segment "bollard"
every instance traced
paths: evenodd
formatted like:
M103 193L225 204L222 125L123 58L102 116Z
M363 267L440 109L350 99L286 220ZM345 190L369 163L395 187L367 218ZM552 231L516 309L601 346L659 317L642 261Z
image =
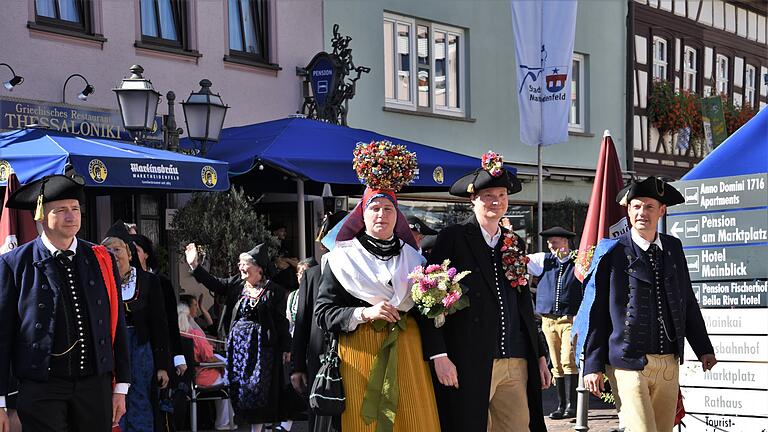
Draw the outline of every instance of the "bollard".
M584 385L583 374L585 363L584 357L582 353L579 360L579 380L577 390L578 395L577 400L576 424L574 428L576 431L585 432L589 430L588 423L589 397L589 393Z

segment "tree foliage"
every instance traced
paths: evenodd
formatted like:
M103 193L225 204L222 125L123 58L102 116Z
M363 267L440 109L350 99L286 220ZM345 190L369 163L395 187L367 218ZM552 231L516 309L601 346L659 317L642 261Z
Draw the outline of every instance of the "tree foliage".
M172 222L172 239L180 246L179 253L183 254L184 247L192 241L202 248L206 260L210 262L211 274L222 275L232 274L235 270L239 255L250 250L257 244L267 242L272 256L277 249L279 242L268 230L265 216L256 214L253 200L241 189L232 188L229 192L209 193L195 193L183 207L179 209Z

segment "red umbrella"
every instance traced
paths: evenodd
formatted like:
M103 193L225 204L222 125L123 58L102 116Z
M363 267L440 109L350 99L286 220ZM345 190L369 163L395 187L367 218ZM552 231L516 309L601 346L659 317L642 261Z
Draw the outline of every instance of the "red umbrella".
M616 203L616 196L623 187L622 173L613 141L608 130L606 130L601 143L596 173L586 219L580 242L575 272L577 278L582 281L590 265L594 248L600 239L615 237L629 230L626 208Z
M38 235L35 222L31 211L7 208L5 204L13 192L21 187L15 173L11 172L8 178L2 205L2 213L0 217L0 255L9 251L18 246L35 239Z

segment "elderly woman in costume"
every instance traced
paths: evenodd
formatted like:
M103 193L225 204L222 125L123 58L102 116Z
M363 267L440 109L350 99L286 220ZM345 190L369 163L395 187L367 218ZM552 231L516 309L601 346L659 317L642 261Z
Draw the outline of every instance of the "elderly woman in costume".
M368 185L362 199L337 232L335 249L328 254L316 305L315 314L320 326L339 335L340 370L347 399L341 422L343 432L374 431L439 431L440 427L429 369L422 352L420 331L414 316L408 273L423 262L405 217L398 209L394 191L411 180L416 165L415 156L401 146L375 142L358 148L355 153L355 168Z
M227 375L230 385L230 395L236 416L236 423L251 423L251 432L261 432L264 423L270 423L280 420L280 396L283 383L283 361L287 359L291 342L286 315L286 296L284 288L270 280L272 265L265 244L260 244L249 252L240 254L238 266L240 274L226 278L220 278L210 275L199 263L197 246L191 242L186 249L186 258L196 280L215 294L226 296L226 310L223 316L225 329L228 333L227 342Z
M170 367L168 332L165 322L157 320L157 316L165 316L164 302L158 279L153 275L131 265L132 252L129 246L130 240L129 235L122 220L111 227L102 243L115 256L121 278L120 283L128 335L131 364L131 382L126 399L126 414L120 421L121 430L126 432L141 431L152 432L155 428L155 419L159 414L156 409L157 388L165 388L169 383L168 371Z

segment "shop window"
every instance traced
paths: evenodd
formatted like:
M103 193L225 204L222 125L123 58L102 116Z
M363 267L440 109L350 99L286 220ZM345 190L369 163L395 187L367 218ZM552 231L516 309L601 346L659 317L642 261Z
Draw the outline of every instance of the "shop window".
M726 95L728 94L729 66L729 58L721 54L716 55L716 88L717 94Z
M269 63L269 33L268 0L228 0L229 46L229 52L231 56L243 57L265 63Z
M571 101L569 115L569 130L576 132L585 132L586 128L585 97L586 99L585 86L586 77L585 74L585 57L580 54L574 54L573 57L571 79Z
M465 116L465 47L465 33L462 29L391 14L385 14L383 20L385 92L386 107L454 116Z
M756 68L752 65L747 64L745 71L744 98L745 105L749 105L753 108L756 108Z
M45 27L71 31L79 33L90 34L92 30L90 2L86 0L35 0L35 24Z
M187 22L186 4L185 0L141 0L140 4L142 43L157 46L188 50L188 39L186 34Z
M656 35L653 39L653 80L666 80L667 78L668 57L667 40Z
M683 65L683 89L692 92L696 92L697 68L697 50L686 45L684 52Z

